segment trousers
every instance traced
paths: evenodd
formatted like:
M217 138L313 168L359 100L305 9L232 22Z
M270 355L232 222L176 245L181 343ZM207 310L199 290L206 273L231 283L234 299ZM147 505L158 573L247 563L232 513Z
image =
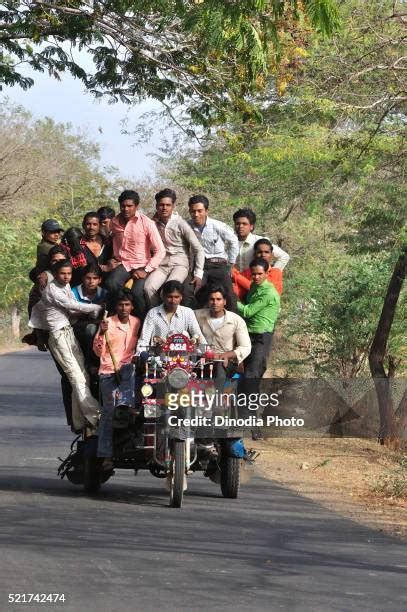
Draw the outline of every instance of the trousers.
M237 303L236 296L233 291L232 281L230 275L230 265L218 263L211 263L210 260L206 260L202 282L202 287L194 294L193 286L187 280L184 284L184 297L183 304L194 309L207 307L210 285L220 285L225 289L226 295L226 309L236 313L237 311Z
M84 357L78 342L75 337L71 326L55 331L51 331L49 335L48 346L54 358L62 368L72 388L72 420L74 428L78 430L82 428L86 425L86 420L94 426L96 426L99 415L99 405L96 399L92 395L89 386L89 379L85 368Z
M123 265L121 264L107 275L104 286L109 293L113 293L122 288L125 284L132 276L131 272L127 272ZM147 311L147 307L144 292L145 279L133 280L132 292L134 297L134 314L142 320L144 319Z
M238 385L238 393L243 393L247 396L254 394L259 394L261 380L267 368L267 363L269 355L271 351L272 344L273 332L265 332L263 333L249 333L252 346L251 353L244 361L244 374ZM243 406L239 416L246 417L251 413ZM259 413L257 416L261 416Z
M102 412L98 430L98 448L97 453L98 457L113 457L113 418L115 406L124 405L134 407L135 403L135 373L133 364L126 364L119 369L120 383L119 385L115 374L100 374L100 390L102 401Z
M187 257L177 256L168 257L167 256L156 270L150 273L145 282L144 290L150 307L156 306L161 302L159 293L161 288L164 283L171 280L175 280L183 283L188 276L189 268L189 263Z
M90 323L85 320L80 320L73 325L74 334L77 339L82 350L88 371L90 367L99 367L99 360L93 351L93 341L98 329L98 325L95 323Z

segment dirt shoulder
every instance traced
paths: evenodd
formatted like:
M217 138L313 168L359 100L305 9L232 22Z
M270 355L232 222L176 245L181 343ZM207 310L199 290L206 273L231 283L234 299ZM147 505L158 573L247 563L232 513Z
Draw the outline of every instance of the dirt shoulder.
M254 448L261 453L256 462L256 472L260 475L278 482L304 496L313 499L322 505L347 517L377 530L401 537L407 537L407 447L398 453L382 447L373 441L356 439L275 438L264 441L246 441L246 446Z
M33 347L26 344L15 342L8 342L6 343L0 343L0 355L12 352L19 351L28 350Z

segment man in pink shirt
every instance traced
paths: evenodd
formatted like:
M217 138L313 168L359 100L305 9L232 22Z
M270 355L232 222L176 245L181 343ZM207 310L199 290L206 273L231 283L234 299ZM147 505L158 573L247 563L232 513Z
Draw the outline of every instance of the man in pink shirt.
M98 432L98 456L104 458L102 469L111 470L113 466L112 461L113 452L112 429L112 423L115 406L124 405L134 407L135 397L134 365L132 363L132 359L137 343L137 338L140 325L140 320L130 314L133 309L133 295L128 289L118 290L115 300L114 307L116 314L101 322L99 329L94 339L93 350L100 359L99 377L102 402L102 412Z
M120 213L112 219L111 228L113 244L113 259L110 263L114 269L109 274L105 282L105 288L110 292L115 292L125 284L129 279L133 279L132 292L134 296L135 312L140 318L144 318L146 311L146 304L144 294L144 284L148 275L159 266L166 253L161 237L155 223L148 217L138 210L140 199L137 192L130 190L123 191L118 199L120 206Z

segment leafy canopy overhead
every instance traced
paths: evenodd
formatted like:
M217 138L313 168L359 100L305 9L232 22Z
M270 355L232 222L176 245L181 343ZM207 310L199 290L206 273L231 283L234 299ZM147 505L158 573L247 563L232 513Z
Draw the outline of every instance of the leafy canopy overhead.
M332 33L338 24L335 0L92 0L6 0L0 8L0 83L28 88L33 84L32 78L24 75L24 64L38 71L47 71L57 79L65 69L84 82L88 90L97 96L108 95L114 100L130 102L148 97L158 100L170 108L181 106L186 109L189 119L206 127L216 120L225 120L228 108L241 111L243 99L250 100L254 93L264 87L270 74L275 72L281 58L280 39L289 36L295 46L298 35L313 28L324 35ZM87 65L89 55L94 62L91 70Z

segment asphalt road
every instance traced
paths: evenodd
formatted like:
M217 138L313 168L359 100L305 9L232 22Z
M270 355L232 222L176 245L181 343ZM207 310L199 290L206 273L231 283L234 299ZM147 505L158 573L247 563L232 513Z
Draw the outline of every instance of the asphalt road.
M80 488L56 477L57 456L65 456L72 437L65 424L56 369L48 356L32 350L0 356L0 610L128 611L159 611L227 610L235 612L273 610L326 612L359 610L396 612L407 610L407 557L405 543L351 522L271 482L255 477L243 487L238 500L223 500L217 486L200 475L191 477L182 509L171 509L162 482L147 474L135 477L130 471L119 471L98 497L88 498ZM8 593L64 593L65 604L8 604Z

